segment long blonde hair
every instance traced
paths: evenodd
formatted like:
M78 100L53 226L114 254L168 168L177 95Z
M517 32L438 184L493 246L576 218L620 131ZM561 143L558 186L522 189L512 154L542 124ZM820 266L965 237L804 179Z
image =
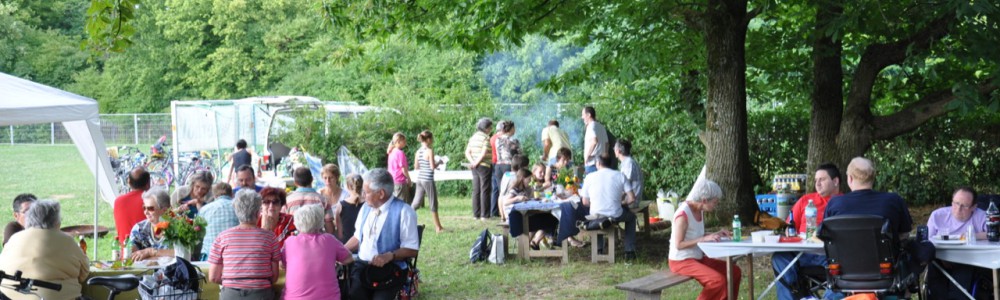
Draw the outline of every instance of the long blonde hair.
M397 144L401 141L405 141L406 139L404 135L400 132L395 132L397 133L394 133L392 138L387 148L387 154L391 153L394 148L397 148Z

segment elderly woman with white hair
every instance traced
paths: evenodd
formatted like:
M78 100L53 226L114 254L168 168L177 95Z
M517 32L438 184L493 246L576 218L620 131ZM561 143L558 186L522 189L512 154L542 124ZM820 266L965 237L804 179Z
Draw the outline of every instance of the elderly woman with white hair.
M162 234L157 234L155 228L155 224L166 221L161 217L170 209L170 197L164 189L160 188L156 188L142 193L143 207L143 214L147 218L134 225L130 232L133 260L141 260L159 257L170 257L174 256L174 251L171 244L164 243Z
M290 237L285 241L284 247L281 252L281 261L284 265L286 270L285 284L282 297L286 300L299 299L340 299L341 292L339 288L336 264L346 265L354 262L351 253L335 236L323 232L324 218L324 208L317 204L302 207L294 212L294 222L299 231L298 235Z
M40 288L35 292L38 296L21 294L10 289L0 289L4 296L14 299L75 299L81 295L81 284L89 275L89 261L85 254L71 237L60 231L60 203L53 200L40 200L33 203L26 213L25 220L26 228L12 236L0 254L0 268L4 273L11 274L21 270L23 277L61 284L63 288L59 291L44 288ZM5 284L11 284L8 280Z
M278 276L278 263L280 256L280 247L273 233L260 228L256 225L260 216L262 197L253 190L241 190L236 195L233 205L240 224L224 231L219 234L212 245L208 260L210 265L209 272L209 280L222 285L220 299L253 299L270 300L275 298L275 293L272 287Z
M714 211L722 196L722 190L715 182L699 178L688 199L679 206L672 219L672 229L668 257L670 270L674 273L694 278L703 286L703 290L697 299L727 299L726 278L726 265L724 261L708 258L696 245L700 242L716 242L731 235L729 231L724 229L710 234L705 234L704 213ZM733 290L737 291L741 276L741 270L734 264L733 269Z

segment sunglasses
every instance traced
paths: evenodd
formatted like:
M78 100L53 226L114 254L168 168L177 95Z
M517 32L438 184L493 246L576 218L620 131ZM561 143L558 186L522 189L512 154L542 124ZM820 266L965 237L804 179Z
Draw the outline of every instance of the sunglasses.
M155 211L157 208L153 206L143 206L143 209L146 211Z
M280 205L281 204L277 201L262 201L262 206L276 205Z

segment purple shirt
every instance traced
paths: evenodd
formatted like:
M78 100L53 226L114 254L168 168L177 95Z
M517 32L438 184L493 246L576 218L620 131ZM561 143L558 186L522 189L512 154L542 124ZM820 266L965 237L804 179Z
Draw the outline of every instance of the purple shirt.
M987 219L987 215L982 209L976 208L971 217L965 221L959 221L952 216L951 211L951 206L939 208L933 211L928 220L928 236L932 237L938 235L959 235L964 234L967 226L973 225L975 233L985 232L985 226Z
M388 158L388 170L393 176L394 183L402 183L406 182L406 177L403 173L404 168L407 168L408 163L405 155L403 151L397 148L393 149Z
M286 265L286 272L285 285L283 291L283 299L341 299L337 276L337 270L336 263L346 260L352 255L334 236L326 233L310 234L301 233L287 239L281 253L281 261Z

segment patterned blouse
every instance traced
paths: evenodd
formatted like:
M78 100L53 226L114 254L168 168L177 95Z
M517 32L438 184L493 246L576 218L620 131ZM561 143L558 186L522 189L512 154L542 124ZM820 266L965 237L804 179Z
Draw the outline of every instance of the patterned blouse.
M154 237L151 229L152 225L147 219L140 222L133 226L130 235L133 247L133 251L142 250L147 248L160 249L168 249L172 246L163 243L163 237L157 238Z

